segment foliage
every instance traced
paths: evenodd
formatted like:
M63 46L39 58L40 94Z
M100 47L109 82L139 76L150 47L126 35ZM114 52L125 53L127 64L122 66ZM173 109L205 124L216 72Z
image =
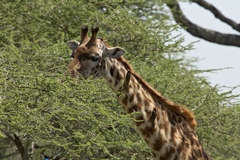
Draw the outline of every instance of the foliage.
M67 76L66 68L70 60L70 52L64 43L69 39L79 39L80 28L84 25L99 26L101 30L99 34L113 46L118 45L127 50L126 56L140 74L164 95L174 101L192 108L195 113L199 126L196 132L208 152L218 159L238 159L239 151L239 105L238 101L233 104L231 100L236 97L228 93L218 93L219 87L211 87L205 78L198 76L201 72L192 66L192 60L185 59L183 54L187 49L191 49L191 45L185 46L181 44L184 40L180 35L173 37L171 31L180 29L176 25L172 25L169 21L168 15L159 2L149 1L150 2L135 1L125 2L113 1L109 3L105 1L86 3L87 1L64 0L60 1L22 1L18 0L12 1L4 0L1 5L0 58L0 83L2 87L0 91L1 98L0 103L0 124L1 138L7 138L12 143L15 137L19 137L24 148L27 152L26 160L31 156L35 159L40 159L40 155L46 155L56 159L60 157L64 158L89 159L151 159L151 154L145 143L136 132L129 116L125 114L119 103L115 100L115 96L105 84L104 80L100 79L96 80L76 81ZM4 155L7 159L13 152Z

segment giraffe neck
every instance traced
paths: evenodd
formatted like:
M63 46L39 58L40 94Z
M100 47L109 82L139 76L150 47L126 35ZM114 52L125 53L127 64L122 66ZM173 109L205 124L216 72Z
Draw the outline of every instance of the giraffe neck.
M117 97L119 101L124 107L127 113L130 113L136 111L142 111L140 110L145 108L150 110L148 111L151 112L154 108L155 107L150 104L155 103L150 94L146 92L142 86L137 81L133 76L131 76L126 88L124 86L125 81L129 70L133 70L131 68L127 68L119 61L115 59L108 59L106 63L107 67L104 77L106 80L108 84L117 95Z
M194 133L192 128L183 116L173 112L166 107L166 102L160 101L155 98L145 87L142 82L139 82L139 79L133 75L130 75L129 80L125 87L124 84L129 70L132 71L131 67L123 63L124 59L106 59L106 71L104 77L109 85L113 91L117 93L118 100L122 104L128 114L134 112L134 114L132 114L136 121L135 122L137 129L140 133L150 148L152 152L155 159L195 159L193 158L202 159L208 159L207 155L199 144L198 139Z

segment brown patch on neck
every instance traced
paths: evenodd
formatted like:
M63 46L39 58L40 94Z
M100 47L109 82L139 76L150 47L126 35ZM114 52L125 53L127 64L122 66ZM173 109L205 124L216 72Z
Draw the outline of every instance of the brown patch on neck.
M178 114L184 117L186 117L185 118L191 126L193 130L194 130L197 125L197 123L195 119L194 114L187 108L186 107L179 104L177 104L167 99L154 89L145 81L136 73L134 71L131 66L127 61L126 59L121 56L117 60L124 66L126 70L130 71L132 76L134 76L136 80L137 80L139 84L141 84L144 89L156 100L160 103L162 104L167 108L173 112Z
M128 71L126 76L124 82L123 86L126 91L128 85L130 81L131 75L131 71Z

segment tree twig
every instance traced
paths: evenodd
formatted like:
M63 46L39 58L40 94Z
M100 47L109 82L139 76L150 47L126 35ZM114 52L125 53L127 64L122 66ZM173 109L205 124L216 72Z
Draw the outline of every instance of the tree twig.
M27 151L22 144L22 143L19 137L15 134L14 135L14 143L15 143L17 147L19 152L20 152L21 155L23 160L29 160L29 158L30 158L28 153L27 152Z
M234 29L239 32L240 32L240 24L238 24L232 20L223 15L216 7L209 3L203 0L194 0L192 1L196 3L200 6L208 10L214 14L214 16L223 22L224 22L229 25Z
M186 17L183 13L177 1L178 0L169 0L165 2L170 9L171 12L175 21L184 28L186 28L186 31L193 35L194 36L204 39L210 42L221 44L223 45L236 46L240 47L240 37L239 35L231 34L227 34L221 33L216 31L203 28L193 23L189 20Z

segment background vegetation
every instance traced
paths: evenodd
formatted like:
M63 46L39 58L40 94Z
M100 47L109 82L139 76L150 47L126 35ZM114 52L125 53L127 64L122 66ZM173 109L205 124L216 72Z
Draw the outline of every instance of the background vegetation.
M0 91L0 159L22 159L27 160L32 159L37 160L47 156L54 159L151 159L151 154L143 139L137 134L130 118L116 100L115 96L105 84L104 79L75 81L68 76L66 72L67 65L70 61L70 51L66 45L66 41L73 39L79 39L80 28L84 25L95 26L100 26L99 36L103 37L113 46L118 45L128 50L125 56L139 73L161 93L175 102L185 105L193 110L197 118L198 126L196 132L206 150L216 159L239 159L240 152L239 132L239 108L240 104L237 95L232 95L231 91L224 93L218 93L219 86L212 87L208 81L203 77L198 76L199 73L211 71L201 71L191 64L197 59L188 59L184 57L184 52L192 47L192 43L187 46L181 45L184 40L180 35L173 35L172 32L179 29L179 25L173 25L168 11L160 1L130 1L126 2L112 1L99 1L64 0L60 1L50 0L29 1L25 0L4 0L1 4L0 25L0 82L1 86Z

